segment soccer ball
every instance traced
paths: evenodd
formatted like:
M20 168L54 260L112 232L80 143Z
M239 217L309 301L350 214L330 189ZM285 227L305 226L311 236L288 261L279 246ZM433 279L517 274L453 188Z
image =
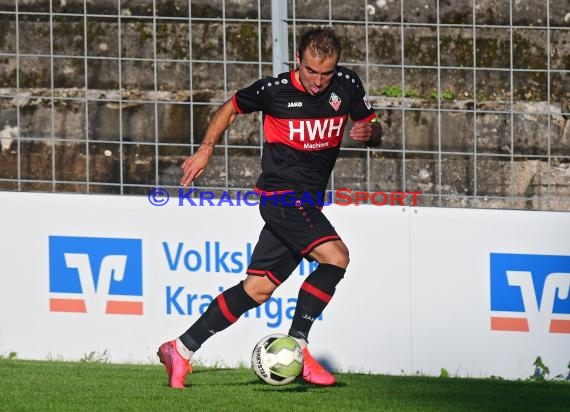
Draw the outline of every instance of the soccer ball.
M301 348L295 339L289 336L281 334L272 334L263 338L256 344L252 353L252 368L258 377L265 382L274 385L284 385L293 381L301 373L303 366L303 353Z

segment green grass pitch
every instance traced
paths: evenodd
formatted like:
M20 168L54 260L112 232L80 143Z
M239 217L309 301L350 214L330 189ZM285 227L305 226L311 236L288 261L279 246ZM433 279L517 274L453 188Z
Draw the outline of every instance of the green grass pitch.
M440 378L420 376L392 376L365 374L337 374L337 386L322 388L309 385L299 380L291 384L279 387L262 383L250 369L217 369L196 367L194 373L187 378L187 389L175 390L168 387L166 374L162 365L124 365L89 362L34 361L0 358L0 411L196 411L400 411L570 411L570 383L561 381L540 382L530 381L513 381L490 379Z

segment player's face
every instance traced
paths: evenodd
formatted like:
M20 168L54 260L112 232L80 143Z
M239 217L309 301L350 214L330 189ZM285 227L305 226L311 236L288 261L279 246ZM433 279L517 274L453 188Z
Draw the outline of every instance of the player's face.
M314 96L319 94L327 88L333 79L334 71L338 59L336 54L322 60L314 56L308 49L304 51L303 56L297 55L297 61L299 68L298 73L300 82L309 94Z

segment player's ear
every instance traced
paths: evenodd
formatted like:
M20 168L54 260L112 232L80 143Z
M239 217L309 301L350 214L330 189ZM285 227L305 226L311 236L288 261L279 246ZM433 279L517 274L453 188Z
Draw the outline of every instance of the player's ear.
M299 51L296 51L296 61L298 68L300 65L300 60L301 62Z

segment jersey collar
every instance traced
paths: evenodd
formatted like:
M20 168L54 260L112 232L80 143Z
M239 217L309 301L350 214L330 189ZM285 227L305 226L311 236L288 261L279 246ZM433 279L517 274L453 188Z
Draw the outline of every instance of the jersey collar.
M304 87L297 78L296 75L297 69L295 69L290 71L290 75L291 81L294 87L298 89L298 90L302 92L307 93L306 89Z
M294 69L289 72L290 74L290 78L292 83L295 88L304 93L308 93L307 91L295 75L298 70L299 69ZM336 76L337 73L337 68L335 66L334 72ZM332 84L332 81L330 86L329 84L329 88Z

